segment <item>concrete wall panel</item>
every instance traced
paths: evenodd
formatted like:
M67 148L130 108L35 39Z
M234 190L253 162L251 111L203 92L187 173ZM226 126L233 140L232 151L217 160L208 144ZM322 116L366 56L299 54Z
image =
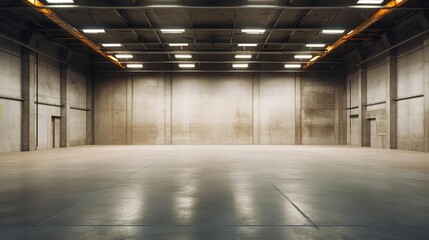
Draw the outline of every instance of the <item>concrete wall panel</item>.
M87 129L86 122L87 113L86 111L71 109L69 115L70 113L70 142L70 146L77 146L86 145L86 127Z
M398 58L398 69L397 67L398 75L398 98L401 98L413 96L420 95L424 93L424 69L423 52L422 50L418 50L402 56Z
M398 102L398 147L399 149L420 151L424 151L425 147L424 144L424 117L423 98L416 98L414 99L406 100Z
M166 88L165 83L164 74L134 74L132 78L132 134L133 144L166 144L166 129L165 122L166 99L165 94Z
M6 152L21 151L21 125L20 121L21 117L21 102L2 99L0 99L0 152Z
M310 144L308 145L319 144L326 145L335 144L335 80L330 78L329 74L307 74L302 77L302 135L302 144Z
M386 101L387 87L387 80L388 76L386 74L386 65L384 61L385 57L377 59L379 60L376 62L373 61L368 64L367 83L367 104L377 103L381 102Z
M2 46L0 50L0 96L21 99L21 64L20 49L15 44L7 43L3 41L1 42ZM21 118L22 114L21 109L21 102L5 99L0 99L0 153L3 152L21 151Z
M95 134L94 139L96 145L126 144L127 134L127 116L126 112L127 102L126 104L127 96L127 91L125 78L125 74L101 74L103 75L98 75L95 84L95 100L94 104L95 110Z
M259 102L259 134L260 144L295 144L295 74L270 74L260 73Z
M253 144L253 118L252 113L253 109L252 100L252 74L229 74L217 73L215 74L177 74L173 76L172 104L172 144Z

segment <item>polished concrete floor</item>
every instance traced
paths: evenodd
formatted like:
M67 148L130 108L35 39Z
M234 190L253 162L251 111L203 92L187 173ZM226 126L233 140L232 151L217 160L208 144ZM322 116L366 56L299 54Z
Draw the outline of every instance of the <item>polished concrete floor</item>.
M90 146L28 153L0 154L0 240L17 239L45 240L74 239L108 240L113 239L152 239L197 240L260 239L274 240L295 239L316 240L399 239L429 239L429 154L414 152L343 147L296 146Z

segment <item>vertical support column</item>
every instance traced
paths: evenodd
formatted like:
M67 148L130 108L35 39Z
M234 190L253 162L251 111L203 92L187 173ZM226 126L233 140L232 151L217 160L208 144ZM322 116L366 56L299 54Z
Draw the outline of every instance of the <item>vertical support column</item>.
M22 96L23 100L22 107L22 147L22 151L33 151L36 149L35 136L36 129L35 122L35 56L33 52L26 48L22 48L22 64L21 68L22 74Z
M126 81L126 144L128 145L132 145L133 143L133 110L134 112L133 105L133 75L131 74L125 73Z
M369 123L366 118L366 114L367 94L367 64L365 63L360 66L360 68L358 71L358 84L359 100L358 104L359 110L359 117L360 146L364 147L365 146L369 146L369 131L368 133L369 127Z
M429 39L428 39L424 41L424 124L425 150L427 152L429 152Z
M171 145L172 143L172 73L166 73L164 74L165 88L165 115L164 113L165 119L165 144L167 145Z
M260 80L259 73L253 73L253 144L255 145L259 145L260 143L259 118L259 107L260 87Z
M387 148L393 149L397 149L397 102L394 100L397 99L397 55L396 50L392 50L386 58L386 76L388 77L386 91L387 89L386 104L386 131L387 137L386 142Z
M70 146L69 135L70 109L68 97L68 79L70 76L68 66L65 64L61 63L60 70L60 86L61 106L62 104L61 113L60 142L60 146L63 147L68 147Z
M94 143L94 133L93 129L94 119L94 103L93 99L94 95L94 85L92 73L88 73L87 75L86 82L86 107L89 111L86 112L86 144L89 145L93 145Z
M295 73L295 144L297 145L301 145L302 143L302 131L301 102L301 74L299 73Z
M340 106L340 84L339 80L336 75L337 74L331 73L330 75L331 79L333 74L334 75L335 89L334 88L335 94L335 117L334 136L334 141L336 145L340 145L340 133L341 135L340 126L340 115L341 117L340 111L342 110Z

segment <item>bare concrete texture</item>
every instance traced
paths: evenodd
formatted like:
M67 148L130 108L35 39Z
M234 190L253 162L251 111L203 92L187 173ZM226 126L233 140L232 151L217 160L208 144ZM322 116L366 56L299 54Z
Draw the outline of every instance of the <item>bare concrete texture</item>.
M420 95L424 93L424 70L423 51L420 49L407 53L403 53L403 55L398 56L398 98L403 98L413 96Z
M252 78L251 74L224 74L220 73L212 74L176 74L173 79L172 106L172 144L253 144L252 89Z
M348 72L347 77L347 145L359 146L360 144L359 116L359 110L358 108L360 104L359 103L358 75L358 71L356 70Z
M69 69L67 74L69 74L67 83L68 99L70 109L69 114L69 130L69 146L78 146L85 145L87 136L86 137L87 122L86 120L88 112L87 105L86 107L87 101L86 83L87 79L85 74L76 70Z
M127 95L126 81L123 81L125 74L111 74L107 75L98 76L98 79L95 83L95 87L94 118L95 120L94 131L95 129L94 138L96 145L121 144L126 144L127 135L126 117L127 119L126 109L127 105L126 100Z
M6 42L3 39L0 43L0 97L6 97L16 99L21 99L21 62L20 49L17 45ZM21 119L22 114L21 109L21 102L16 100L8 99L0 99L0 152L21 151L21 123L16 119Z
M386 64L385 60L386 58L384 55L368 63L367 74L367 104L372 104L376 103L385 102L387 93L386 89L388 77L386 73Z
M351 117L348 118L348 144L351 145L357 140L356 131L364 138L372 138L372 146L377 147L390 148L390 147L408 150L424 151L429 141L424 139L425 133L429 132L427 123L429 119L424 115L425 103L425 81L427 81L429 74L425 74L426 64L424 54L425 53L423 41L426 38L422 37L400 47L389 55L385 60L381 57L369 62L367 71L368 85L366 88L367 94L366 102L362 105L367 107L362 112L366 117L363 127L372 125L370 132L365 133L360 129L355 129L353 122L353 118L362 115L355 109L348 110ZM353 108L355 96L363 91L353 84L356 80L355 70L348 73L348 107Z
M398 148L419 151L424 151L425 142L424 141L424 119L423 98L417 98L398 102Z
M132 121L131 125L132 135L132 144L166 144L166 132L171 130L166 128L166 105L167 101L166 96L166 81L163 72L159 74L143 74L145 75L135 74L132 77L132 93L131 97L132 113Z
M78 239L92 240L105 239L259 239L281 240L290 239L327 240L338 239L425 240L429 238L429 193L426 188L429 183L429 154L398 150L345 147L315 146L90 146L19 153L0 154L0 203L0 238L25 240Z
M302 76L301 89L301 93L302 129L301 127L302 135L302 144L327 144L325 145L335 144L335 80L321 74L307 74Z
M295 81L296 77L295 74L267 74L261 73L260 76L261 81L259 87L259 134L260 144L295 144Z
M341 90L335 80L339 76L319 75L272 74L238 74L225 73L199 74L134 74L97 74L95 89L95 144L301 144L301 134L306 133L304 144L334 144L337 136L337 141L341 142L341 135L345 130L334 129L344 127L340 122L341 114L336 114L336 107L345 110L345 104L341 104ZM301 79L306 77L305 87L301 88ZM301 122L306 124L307 130L302 130ZM325 132L332 141L325 141ZM113 128L114 132L104 131Z

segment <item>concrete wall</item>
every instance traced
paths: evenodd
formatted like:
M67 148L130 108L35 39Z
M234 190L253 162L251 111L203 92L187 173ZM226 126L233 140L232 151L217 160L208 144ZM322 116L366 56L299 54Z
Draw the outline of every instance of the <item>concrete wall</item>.
M20 151L21 147L21 123L16 119L21 119L21 97L21 72L20 68L21 64L21 50L19 46L3 39L0 39L0 96L9 98L11 99L0 98L0 152L5 152Z
M337 83L345 80L333 74L255 73L123 73L113 74L97 73L95 79L95 144L302 144L339 144L344 142L340 134L346 131L338 124L340 116L335 109L345 106L336 103L336 99L341 95Z
M64 125L57 135L56 145L71 146L85 145L89 142L87 134L89 130L86 122L93 121L87 117L92 115L88 108L91 101L86 98L92 92L87 92L88 86L86 70L72 67L61 67L61 63L57 59L62 59L61 48L39 36L34 40L26 42L45 54L36 53L6 39L0 37L0 152L11 152L25 150L48 149L54 147L54 129L53 116L62 121L57 121L57 125ZM9 34L13 39L22 39L21 33L5 25L0 24L0 30ZM62 75L68 78L62 83ZM61 134L65 138L60 140ZM27 110L23 107L27 104Z
M352 145L368 146L379 148L395 148L407 150L424 151L428 148L429 140L425 138L425 132L429 131L429 126L424 126L429 120L425 115L425 102L429 97L425 84L429 81L429 75L425 69L429 68L427 56L424 54L428 51L427 42L428 37L422 37L403 45L389 53L363 64L358 70L352 69L348 72L347 83L348 131L347 144ZM365 79L367 88L363 89L361 87ZM366 78L362 75L361 71L366 72Z

